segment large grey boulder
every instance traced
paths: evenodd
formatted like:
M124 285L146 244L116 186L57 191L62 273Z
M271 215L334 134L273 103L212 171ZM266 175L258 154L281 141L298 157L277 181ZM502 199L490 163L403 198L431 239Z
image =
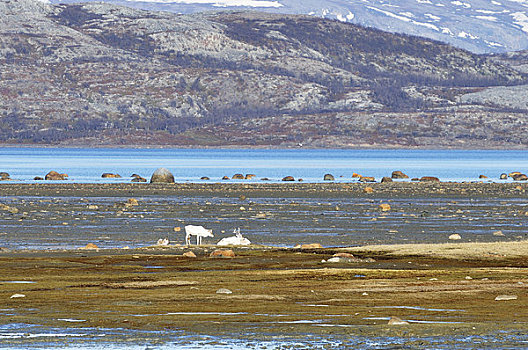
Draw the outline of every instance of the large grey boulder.
M151 183L173 183L175 182L173 174L167 169L165 168L158 168L152 175L150 182Z

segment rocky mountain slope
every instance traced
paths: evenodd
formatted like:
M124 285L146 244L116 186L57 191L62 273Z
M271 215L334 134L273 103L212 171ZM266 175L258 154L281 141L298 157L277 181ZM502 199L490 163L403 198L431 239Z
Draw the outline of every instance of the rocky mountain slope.
M184 0L102 0L111 3L151 10L171 11L177 13L194 13L203 11L234 10L250 9L278 13L311 15L358 24L387 31L421 36L446 42L458 47L479 53L504 52L528 49L528 0L457 0L449 1L427 0L401 0L397 1L375 0ZM54 3L96 1L101 0L50 0Z
M399 146L486 147L525 147L527 105L511 99L525 99L527 76L521 72L522 58L505 56L481 56L437 42L404 35L397 35L336 21L307 16L246 12L230 12L187 15L145 11L99 3L50 5L30 0L7 0L0 3L0 141L6 143L85 144L97 145L138 144L212 146L263 146L292 147L300 144L313 147Z

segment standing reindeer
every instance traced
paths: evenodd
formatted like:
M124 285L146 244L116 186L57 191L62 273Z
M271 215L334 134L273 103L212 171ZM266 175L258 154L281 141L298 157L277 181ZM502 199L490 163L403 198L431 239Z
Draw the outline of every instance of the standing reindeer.
M185 227L186 236L185 237L186 244L189 245L191 244L190 239L192 235L196 236L197 241L197 245L201 245L202 237L214 237L211 229L205 229L203 226L187 225Z

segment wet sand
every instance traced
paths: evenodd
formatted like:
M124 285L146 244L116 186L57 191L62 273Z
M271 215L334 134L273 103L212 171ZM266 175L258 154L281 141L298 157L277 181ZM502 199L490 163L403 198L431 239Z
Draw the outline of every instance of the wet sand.
M29 345L107 344L172 345L199 344L213 348L240 341L252 348L271 340L269 347L360 348L388 348L396 346L411 348L523 348L527 342L528 244L524 239L527 206L525 184L296 184L218 184L139 185L9 184L0 186L0 202L16 208L19 212L0 211L1 241L9 247L0 251L0 291L2 324L30 334L31 326L82 331L92 336L51 340L26 336L2 338L2 346L23 348ZM216 227L214 243L238 224L256 246L234 248L235 258L209 258L214 246L184 248L182 234L172 230L196 219ZM53 250L32 249L11 243L24 238L36 242L57 241ZM337 252L350 252L360 259L350 262L324 263ZM88 241L104 247L129 245L131 249L78 250ZM170 232L172 247L146 247ZM319 243L328 248L299 250L292 248L295 243ZM410 325L386 325L391 315L409 321ZM495 301L497 295L516 295L516 300ZM139 205L128 207L124 204L129 196L138 199ZM449 242L448 234L461 233L461 241ZM378 204L389 203L392 210L383 213ZM186 258L181 255L191 249L198 257ZM371 195L362 191L367 185L375 189ZM229 289L232 294L217 294L219 288ZM0 327L0 336L15 333ZM492 234L501 229L503 237ZM16 293L26 297L11 298Z

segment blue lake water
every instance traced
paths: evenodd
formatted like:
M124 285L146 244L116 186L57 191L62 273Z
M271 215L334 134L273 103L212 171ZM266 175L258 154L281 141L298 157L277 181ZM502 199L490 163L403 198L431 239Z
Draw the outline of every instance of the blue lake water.
M285 176L290 175L308 182L321 182L324 174L331 173L336 177L336 181L350 181L353 172L366 176L373 176L379 179L384 176L389 176L393 170L401 170L411 177L436 176L443 181L475 181L481 173L496 181L501 173L515 171L528 172L528 151L467 150L343 150L339 149L323 150L308 150L304 149L284 150L197 149L124 149L54 148L8 148L0 148L0 170L10 173L12 179L30 182L36 176L43 176L51 170L69 174L69 181L82 183L103 182L128 182L134 172L148 179L156 168L161 167L168 168L174 175L177 182L200 182L201 176L207 176L214 182L226 175L230 177L236 173L251 173L256 175L258 179L266 177L273 181L279 181ZM100 177L104 172L117 173L124 177L120 179L104 179Z

